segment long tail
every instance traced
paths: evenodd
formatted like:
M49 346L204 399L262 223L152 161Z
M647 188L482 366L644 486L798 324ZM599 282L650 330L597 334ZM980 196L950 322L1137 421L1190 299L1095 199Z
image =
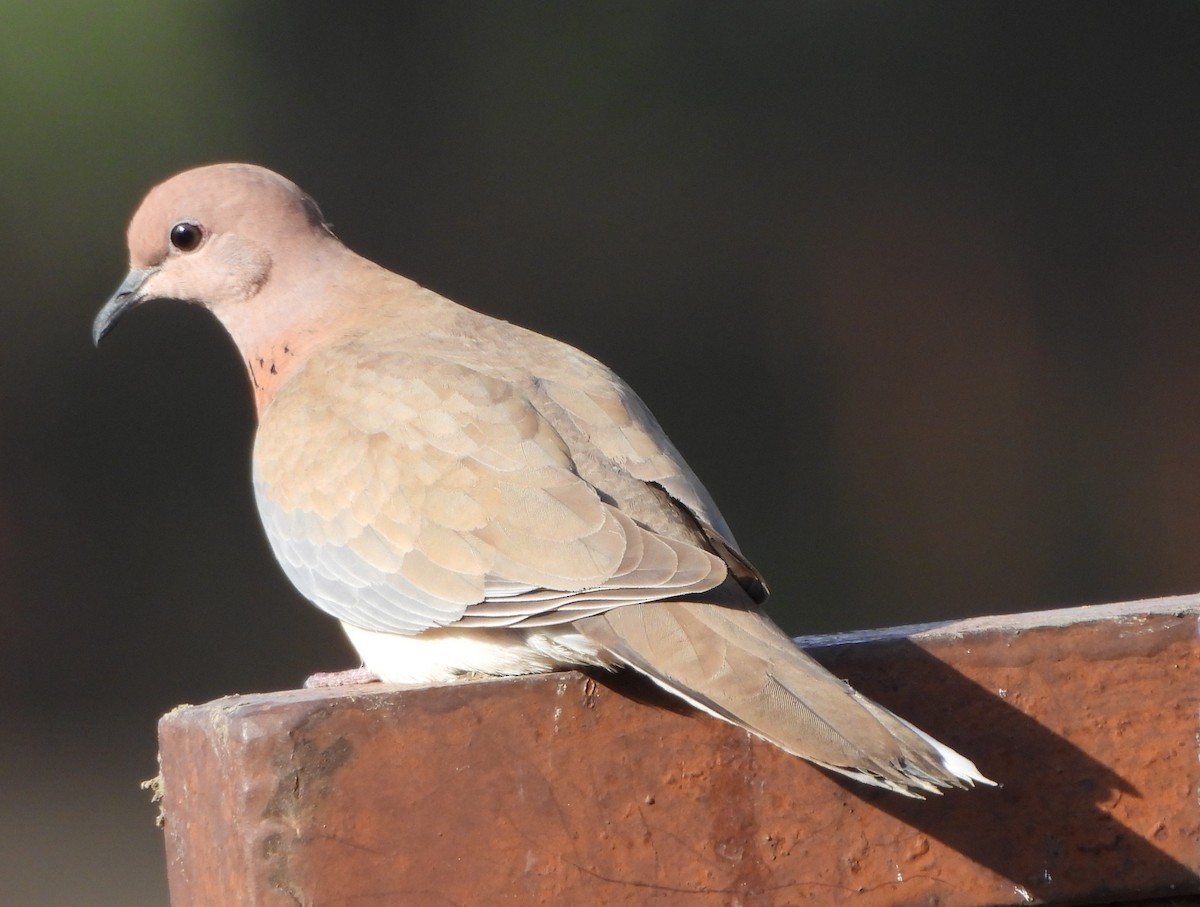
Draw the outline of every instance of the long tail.
M912 797L941 792L941 788L993 784L969 760L840 681L795 646L783 632L756 608L673 600L625 606L574 622L577 629L620 661L703 710L739 726L785 750L838 773Z

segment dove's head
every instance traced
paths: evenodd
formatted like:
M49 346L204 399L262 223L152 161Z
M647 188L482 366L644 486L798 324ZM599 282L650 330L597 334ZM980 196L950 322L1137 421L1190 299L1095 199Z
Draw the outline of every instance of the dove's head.
M97 344L126 311L142 302L155 299L175 299L205 305L230 328L248 314L244 311L281 270L292 274L307 261L319 258L321 248L335 242L315 202L293 183L265 168L243 164L218 164L185 171L156 186L145 198L132 220L127 233L131 271L95 319L92 336Z

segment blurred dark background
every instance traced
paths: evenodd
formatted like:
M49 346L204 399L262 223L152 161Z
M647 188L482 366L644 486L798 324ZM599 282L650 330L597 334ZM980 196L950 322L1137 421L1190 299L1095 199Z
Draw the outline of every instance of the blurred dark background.
M279 169L313 194L349 246L466 304L568 340L608 362L640 392L701 476L774 590L772 611L791 632L814 632L1200 591L1200 6L1193 4L574 3L570 4L128 3L7 4L0 14L0 278L5 318L0 340L0 901L6 904L162 905L167 902L155 813L135 782L155 773L154 718L177 703L296 685L310 672L354 663L338 629L289 589L260 534L248 484L252 418L248 386L232 346L205 312L171 304L138 310L98 353L90 347L90 319L125 271L124 226L145 190L196 163L245 159Z

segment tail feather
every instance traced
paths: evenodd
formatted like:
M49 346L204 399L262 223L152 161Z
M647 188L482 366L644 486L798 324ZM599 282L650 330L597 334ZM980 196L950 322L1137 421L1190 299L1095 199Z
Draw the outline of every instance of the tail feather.
M667 601L625 606L574 622L577 629L619 661L640 672L683 699L792 753L836 772L913 797L951 787L991 784L969 760L837 679L794 645L780 629L747 601L739 602L740 589L723 587L705 594L705 599L729 595L734 605L692 601Z

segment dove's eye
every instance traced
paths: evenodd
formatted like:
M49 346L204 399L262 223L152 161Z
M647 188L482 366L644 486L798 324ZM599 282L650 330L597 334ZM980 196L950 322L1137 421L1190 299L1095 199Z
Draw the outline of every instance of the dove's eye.
M203 230L199 225L188 222L180 222L172 227L169 234L170 244L182 252L191 252L199 246L203 238Z

